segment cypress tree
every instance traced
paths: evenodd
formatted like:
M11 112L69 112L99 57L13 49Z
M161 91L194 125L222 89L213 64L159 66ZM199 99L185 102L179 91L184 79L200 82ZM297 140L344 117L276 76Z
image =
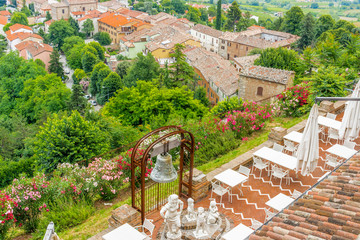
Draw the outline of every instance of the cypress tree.
M217 8L216 21L216 28L217 30L221 30L221 19L222 21L221 16L221 0L218 0L217 4Z

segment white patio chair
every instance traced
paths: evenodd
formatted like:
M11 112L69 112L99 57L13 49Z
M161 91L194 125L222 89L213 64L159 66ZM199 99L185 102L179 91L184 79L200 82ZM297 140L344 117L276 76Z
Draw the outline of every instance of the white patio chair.
M335 120L337 116L336 114L328 113L327 113L326 117L331 119Z
M248 168L244 166L240 165L239 169L238 170L239 173L248 177L249 177L251 170ZM240 187L239 188L240 194L243 195L243 193Z
M268 162L264 162L261 160L262 159L256 156L253 156L253 161L252 172L254 171L254 167L260 170L260 176L261 178L262 171L263 169L268 170L269 164Z
M281 144L274 143L273 148L275 151L282 152L284 150L284 146L280 145Z
M290 184L290 178L287 177L289 173L289 172L287 169L286 171L275 165L272 165L270 180L271 182L272 177L279 178L280 180L280 186L282 183L282 179L285 178L286 178L286 183L289 184Z
M222 203L222 198L227 192L230 199L231 197L230 193L230 189L231 188L227 187L226 188L221 185L220 182L216 181L212 181L211 184L212 184L211 199L213 195L213 193L214 193L218 195L219 197L220 195L220 202L218 203Z
M334 168L337 166L338 166L339 162L338 162L336 157L330 154L326 154L325 164L324 166L326 169L326 165Z
M318 132L320 140L321 139L325 138L325 134L326 136L325 132L325 128L323 126L319 125L318 128Z
M155 226L152 219L146 219L145 217L143 224L144 225L136 226L135 229L136 229L140 232L145 236L146 236L146 240L150 240L152 239L152 235L155 228ZM138 229L141 228L141 230Z
M266 216L265 218L265 222L269 220L277 214L273 212L270 210L271 209L265 208L264 209Z
M339 137L338 130L331 128L329 128L329 130L327 140L328 143L331 143L331 139L335 139L337 144L339 140Z
M264 224L254 219L251 219L252 225L249 227L254 230L255 230L259 228Z
M344 146L354 150L356 145L356 143L355 142L351 142L346 140L346 142L345 140L343 146L344 144Z
M294 142L284 139L284 150L288 152L293 154L297 149L297 147L294 143Z
M301 192L295 189L294 189L292 194L291 197L291 198L295 199L299 198L302 194Z

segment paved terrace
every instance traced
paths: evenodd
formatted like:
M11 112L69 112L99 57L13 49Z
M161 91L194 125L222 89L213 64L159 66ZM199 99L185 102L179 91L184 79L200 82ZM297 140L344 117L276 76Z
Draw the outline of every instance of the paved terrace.
M261 177L258 169L250 174L249 180L243 184L242 189L243 195L239 196L239 190L236 186L232 192L238 196L233 196L232 203L230 203L227 194L223 197L222 202L218 207L220 212L224 213L229 218L233 221L235 226L241 223L247 226L251 226L253 218L265 224L265 213L264 208L271 208L265 204L268 200L274 197L280 193L290 196L295 189L303 193L308 190L317 183L323 180L333 168L330 167L324 168L325 150L336 144L335 139L330 143L326 143L324 139L320 139L319 146L319 153L320 157L316 168L314 172L308 176L303 176L299 173L296 177L296 172L290 171L291 182L287 186L285 179L280 186L280 179L274 178L270 181L270 177L267 176L267 172L263 171ZM248 152L242 155L230 162L207 174L207 178L210 182L215 175L229 168L237 170L239 165L244 165L251 168L253 161L244 161L244 159L250 159L255 151L263 147L272 147L273 142L267 141ZM153 219L156 226L153 238L154 239L163 221L158 212L146 216L150 219ZM208 196L195 204L195 208L202 207L208 208L211 199L210 198L211 191L209 189ZM288 130L288 132L295 131L301 132L306 124L306 120ZM360 151L360 137L355 140L357 144L355 150ZM213 198L215 198L216 202L220 202L220 197L213 193ZM313 200L323 198L313 193ZM341 121L343 113L337 116L336 120ZM184 209L186 209L186 201L184 201Z

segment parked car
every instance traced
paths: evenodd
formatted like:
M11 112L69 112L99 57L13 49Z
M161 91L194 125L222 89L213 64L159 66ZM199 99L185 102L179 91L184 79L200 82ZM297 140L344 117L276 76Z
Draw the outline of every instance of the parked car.
M89 101L91 105L92 104L94 106L98 105L96 104L98 103L94 100L91 100Z
M65 74L70 74L70 69L69 68L65 68L64 70Z
M90 99L90 95L84 95L85 100L86 99Z

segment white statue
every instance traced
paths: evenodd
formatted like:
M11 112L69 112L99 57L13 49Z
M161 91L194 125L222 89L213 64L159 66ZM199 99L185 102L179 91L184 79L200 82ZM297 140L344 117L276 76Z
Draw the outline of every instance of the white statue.
M183 203L180 199L179 201L178 195L174 194L171 194L168 199L168 203L164 206L162 208L160 212L160 214L165 220L165 221L168 231L166 235L168 239L180 239L181 235L180 226L181 226L180 221L180 216L183 209Z
M220 216L218 210L218 208L217 208L215 200L214 200L210 202L209 211L207 219L207 224L213 224L217 223L218 220Z
M206 218L206 214L203 207L199 207L198 210L197 218L197 222L195 234L194 234L196 238L202 237L207 235L207 233L205 227Z
M186 217L189 222L196 220L196 214L194 208L194 200L192 198L188 198L187 203L188 201L187 213Z

